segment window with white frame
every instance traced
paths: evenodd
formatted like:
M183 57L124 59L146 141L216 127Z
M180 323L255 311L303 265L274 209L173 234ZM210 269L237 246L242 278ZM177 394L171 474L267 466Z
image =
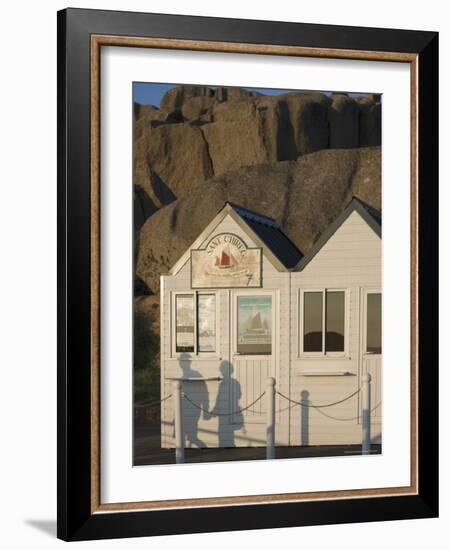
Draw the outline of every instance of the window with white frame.
M195 353L216 352L216 295L213 293L181 293L175 295L175 300L174 315L175 317L174 328L175 353Z
M302 320L301 349L303 353L310 354L324 354L345 353L346 327L346 294L344 290L325 290L304 291L302 303Z
M366 341L365 352L373 354L382 354L382 295L378 292L371 292L367 294L366 321Z
M216 298L215 294L197 294L197 346L199 352L216 352Z

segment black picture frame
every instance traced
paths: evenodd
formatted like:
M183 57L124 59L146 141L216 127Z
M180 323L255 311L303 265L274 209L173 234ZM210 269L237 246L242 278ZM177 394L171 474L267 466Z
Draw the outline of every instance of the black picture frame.
M430 32L184 16L78 9L58 11L58 475L58 537L65 540L80 540L314 525L436 517L438 513L438 33ZM92 356L91 319L91 180L91 35L106 35L304 47L361 52L398 52L417 56L418 221L418 381L418 492L414 495L238 505L92 513L91 491L93 482L91 444L91 360Z

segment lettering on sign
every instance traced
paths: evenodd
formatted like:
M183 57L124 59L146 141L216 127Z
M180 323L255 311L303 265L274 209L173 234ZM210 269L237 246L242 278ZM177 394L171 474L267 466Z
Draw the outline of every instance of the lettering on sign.
M229 233L222 233L212 237L205 248L191 251L192 288L239 288L244 287L253 288L262 286L261 260L261 248L248 248L246 244L239 236Z

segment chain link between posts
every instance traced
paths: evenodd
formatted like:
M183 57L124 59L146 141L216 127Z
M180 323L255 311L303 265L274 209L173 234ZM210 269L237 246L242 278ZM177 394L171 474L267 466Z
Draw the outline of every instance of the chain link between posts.
M337 421L352 421L360 419L362 415L358 415L350 418L338 418L328 414L321 410L322 409L338 405L350 399L360 393L361 388L358 388L355 392L340 400L333 402L320 405L295 400L276 390L276 393L291 404L284 408L275 410L276 413L283 412L297 406L316 409L322 415ZM193 406L210 416L225 417L231 416L243 413L252 407L262 399L266 392L264 391L252 402L247 406L231 412L217 412L208 410L191 399L183 392L183 398ZM135 405L135 408L150 408L160 404L171 398L174 394L169 394L160 400L149 403L140 403ZM376 406L371 409L371 413L375 411L381 404L381 400ZM253 411L254 414L266 414L259 411Z
M158 405L169 399L173 396L173 394L169 394L161 399L160 400L149 403L144 403L146 402L135 404L135 408L150 408L154 406Z
M321 405L315 405L311 403L296 401L286 396L277 390L276 393L286 400L292 404L285 408L281 409L275 412L282 412L290 409L296 406L301 406L307 408L313 408L317 410L317 412L328 418L338 421L349 421L360 420L362 417L362 415L358 415L353 417L347 418L341 418L335 417L325 412L320 409L326 408L340 404L348 400L356 395L361 392L361 388L360 388L348 396L338 401ZM381 401L370 410L370 413L374 412L381 404Z
M319 409L317 412L318 412L324 416L333 420L338 421L351 421L360 420L362 417L362 415L358 415L350 418L338 418L328 414L323 411ZM381 401L370 410L370 413L374 412L381 404Z
M348 400L361 392L361 388L358 388L355 392L344 398L335 402L319 405L315 405L311 403L308 403L294 400L283 394L276 389L276 393L281 397L294 405L292 406L297 406L297 405L305 407L318 409L325 408L337 405L342 403Z
M202 406L192 400L183 392L183 397L192 405L198 409L211 416L221 416L223 417L236 415L241 413L249 409L259 401L260 401L266 393L265 391L260 394L258 398L257 398L251 403L245 407L232 412L224 413L209 411ZM255 414L264 414L258 412Z
M342 403L350 399L360 393L361 389L359 387L356 391L344 398L335 402L319 405L310 404L294 400L276 390L276 393L281 397L289 402L290 406L274 411L277 413L283 412L296 406L300 406L318 409L334 406ZM188 397L186 393L183 392L183 397L192 405L198 409L211 416L231 416L242 413L249 409L259 401L264 396L266 392L263 392L260 396L247 406L232 412L222 413L209 411ZM253 411L254 414L266 414L259 411ZM360 417L358 415L355 419Z

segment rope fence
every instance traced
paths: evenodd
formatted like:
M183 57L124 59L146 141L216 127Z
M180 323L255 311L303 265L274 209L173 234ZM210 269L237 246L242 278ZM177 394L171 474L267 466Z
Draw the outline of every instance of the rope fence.
M370 436L371 428L371 414L381 405L381 401L371 409L370 374L364 374L361 380L361 385L358 389L342 399L324 404L315 404L306 400L300 401L295 400L275 389L275 378L267 378L267 389L249 404L233 411L221 412L214 410L209 410L203 405L190 398L183 390L181 380L175 380L173 386L173 392L156 401L148 403L143 402L135 405L136 412L140 410L147 410L160 404L171 398L174 400L175 457L177 463L184 463L184 424L182 404L184 400L194 407L203 412L204 416L215 417L228 417L241 414L250 409L266 396L266 408L264 412L254 410L253 414L265 414L267 418L266 429L266 459L275 458L275 414L300 406L309 409L314 409L322 415L330 419L343 422L361 420L361 428L362 454L369 454L371 442ZM361 393L362 414L349 418L338 418L322 410L344 403ZM275 398L277 394L281 398L289 403L287 407L275 410Z
M326 408L340 404L348 400L361 392L361 388L358 388L355 392L340 400L330 403L319 405L313 405L315 404L299 401L297 401L292 399L278 391L275 392L281 397L293 404L293 406L297 406L297 405L305 407L313 408L317 409Z
M318 405L304 401L297 401L289 397L277 390L274 392L291 404L291 405L283 409L278 409L274 412L280 413L296 406L300 406L317 409L328 408L342 403L361 393L361 388L358 388L357 390L346 397L337 401L329 403ZM211 416L231 416L242 413L249 409L262 399L266 393L266 391L264 391L253 401L248 405L235 411L225 413L208 410L202 405L200 405L190 398L188 396L184 391L182 394L183 398L196 408ZM151 408L162 403L174 396L172 393L159 400L148 403L144 401L134 405L135 408ZM380 406L381 402L379 402L371 411L371 412ZM351 420L359 418L359 416L357 416L344 420ZM256 414L264 414L264 413L257 411L252 411ZM333 418L332 416L324 415Z
M235 411L224 413L220 412L210 411L206 409L192 400L183 392L183 398L191 404L198 409L211 416L225 417L240 414L244 412L249 409L262 399L262 398L266 393L265 391L258 396L254 401L245 407L242 408ZM265 414L260 412L254 411L257 414Z
M278 391L274 392L291 404L284 408L278 409L274 412L279 413L284 412L297 406L319 409L326 408L338 405L350 399L360 393L361 389L360 388L346 397L340 400L330 403L320 405L294 400L291 398ZM251 408L255 404L267 393L264 391L252 402L248 405L235 411L229 412L219 412L207 410L203 405L200 405L190 398L188 396L184 391L183 393L183 398L193 406L208 415L211 416L225 417L240 414ZM265 414L264 412L258 411L253 411L254 414ZM359 418L359 416L352 418L355 420ZM324 414L330 418L334 418L334 417ZM381 404L379 403L377 407Z
M297 401L289 397L278 391L276 393L291 404L284 408L276 409L276 413L284 412L297 406L316 409L319 413L328 418L338 421L352 421L361 419L361 415L348 418L338 418L324 412L321 409L335 406L344 402L359 394L362 388L358 388L355 392L340 400L334 402L318 405L304 401ZM251 408L265 396L267 392L263 391L256 399L246 406L231 412L219 412L207 409L202 405L200 405L193 400L184 392L182 395L184 399L196 408L202 411L206 415L220 417L226 417L241 414ZM172 397L172 393L159 400L148 403L144 402L138 403L133 406L137 409L147 409L159 405ZM372 414L381 404L381 400L370 411ZM253 411L254 414L262 415L266 413L259 411Z
M359 415L349 418L338 418L328 414L323 411L319 409L317 412L318 412L324 416L333 420L338 421L350 421L361 420L363 419L363 415ZM376 410L381 404L381 401L370 410L370 414Z
M134 421L140 424L144 425L148 422L156 422L160 419L159 410L159 406L164 402L168 400L173 397L172 393L165 396L160 400L147 402L148 401L142 401L139 403L135 403L133 409Z
M157 401L155 401L148 403L144 402L138 403L133 406L136 408L150 408L160 404L169 399L174 395L170 394Z

